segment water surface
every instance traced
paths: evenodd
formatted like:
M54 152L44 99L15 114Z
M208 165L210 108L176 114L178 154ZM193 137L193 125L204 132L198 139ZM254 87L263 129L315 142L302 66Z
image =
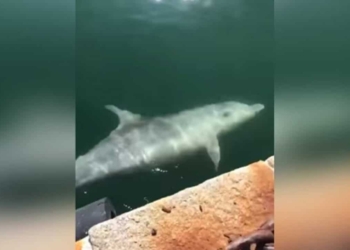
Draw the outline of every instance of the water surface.
M264 159L273 154L274 113L273 30L273 1L245 0L195 0L191 1L169 0L106 0L102 1L90 0L79 0L77 4L76 71L77 97L76 124L76 154L80 155L85 153L118 126L118 117L104 109L104 105L111 104L147 116L157 116L212 103L230 100L235 100L252 103L258 102L265 104L265 110L260 116L235 131L220 139L221 151L221 160L219 173L215 173L212 162L204 152L174 166L169 166L167 173L153 172L142 173L120 178L112 178L102 183L77 191L77 208L103 197L109 197L119 212L129 211L127 207L135 208L188 187L198 184L208 179L260 159Z

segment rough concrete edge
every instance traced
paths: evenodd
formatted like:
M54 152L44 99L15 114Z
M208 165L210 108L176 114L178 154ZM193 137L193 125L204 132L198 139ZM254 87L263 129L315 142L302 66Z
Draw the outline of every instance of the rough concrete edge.
M259 160L251 163L245 166L239 167L231 171L224 173L221 174L206 180L194 186L191 186L178 191L178 192L172 194L161 198L145 205L132 210L132 211L127 212L120 215L120 216L123 215L131 213L137 213L137 212L142 210L145 209L146 206L151 205L155 203L159 203L163 200L165 200L172 196L176 195L180 193L185 192L189 189L191 189L200 185L202 185L208 182L212 182L214 179L221 178L226 175L233 172L244 171L246 168L255 163L263 163L272 169L273 172L274 170L270 162L269 164L266 159L264 162L263 160ZM92 226L88 232L88 235L91 229L101 225L106 224L110 221L116 218L113 218L100 223L93 226L93 228ZM271 157L267 158L270 159Z
M77 242L76 243L76 250L92 250L92 246L89 239L89 236L88 236ZM231 171L232 172L241 170L257 162L262 162L266 164L268 166L274 171L274 156L271 156L264 161L260 160L249 164L248 165L237 168ZM195 186L191 186L191 187L186 188L179 191L173 194L159 199L148 204L147 205L154 203L166 198L174 195L178 193L194 187ZM228 173L224 173L222 174L214 177L204 181L197 185L197 186L212 180ZM111 220L113 220L114 219L110 219L95 225L89 229L88 234L89 234L91 229L97 226L107 223ZM144 209L145 205L126 213L135 212L139 210Z

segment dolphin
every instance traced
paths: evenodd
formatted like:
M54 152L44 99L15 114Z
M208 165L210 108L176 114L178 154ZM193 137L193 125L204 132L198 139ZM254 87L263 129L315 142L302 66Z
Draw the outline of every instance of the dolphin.
M218 170L220 159L220 148L218 138L221 135L234 129L243 123L253 118L264 108L264 104L256 104L250 105L238 102L230 101L229 102L217 103L182 111L178 113L164 116L149 118L124 110L112 105L106 105L105 108L114 113L119 117L119 124L116 129L111 132L109 136L104 139L84 155L80 156L76 159L76 186L78 187L104 178L113 175L133 172L144 169L157 167L183 158L206 148L206 150L213 163L215 170Z

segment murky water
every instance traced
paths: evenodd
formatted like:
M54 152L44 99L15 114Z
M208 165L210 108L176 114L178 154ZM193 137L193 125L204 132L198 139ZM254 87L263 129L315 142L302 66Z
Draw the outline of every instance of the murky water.
M231 100L263 103L266 107L262 115L220 139L222 157L219 173L215 173L212 163L205 152L200 152L195 156L172 166L163 167L158 171L151 171L120 178L116 177L81 190L77 190L77 208L103 197L109 197L116 207L119 213L124 212L183 189L200 183L215 176L260 159L264 159L273 154L274 132L273 114L274 110L273 33L273 1L244 0L170 0L107 0L103 1L85 0L77 2L76 75L77 91L76 129L77 139L76 155L80 155L85 153L113 130L119 124L116 116L104 109L104 105L111 104L147 116L157 116L216 102Z

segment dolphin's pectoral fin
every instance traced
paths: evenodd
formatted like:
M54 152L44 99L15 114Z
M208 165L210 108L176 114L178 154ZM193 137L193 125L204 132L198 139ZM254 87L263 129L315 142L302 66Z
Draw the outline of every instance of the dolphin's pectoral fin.
M115 106L111 105L106 105L105 108L116 114L119 118L120 122L119 128L127 124L134 123L140 120L141 119L141 115L132 113L132 112L126 110L122 110Z
M218 140L216 136L215 135L209 142L206 148L207 148L207 150L208 154L213 162L215 167L215 171L219 171L218 170L220 159L220 148Z

